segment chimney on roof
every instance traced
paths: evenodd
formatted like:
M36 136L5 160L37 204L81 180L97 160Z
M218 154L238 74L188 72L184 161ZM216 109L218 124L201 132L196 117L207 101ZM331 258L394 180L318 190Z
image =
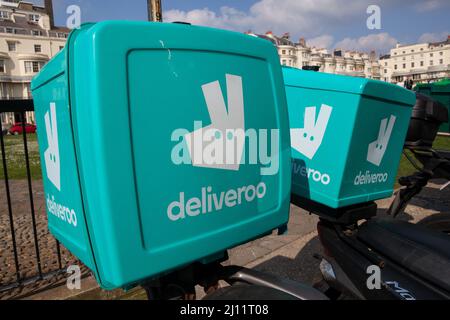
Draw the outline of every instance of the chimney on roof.
M306 47L306 43L305 38L301 37L299 40L299 44L304 47Z
M44 2L46 13L48 14L50 22L50 29L54 29L55 25L54 22L54 18L53 5L52 0L45 0Z

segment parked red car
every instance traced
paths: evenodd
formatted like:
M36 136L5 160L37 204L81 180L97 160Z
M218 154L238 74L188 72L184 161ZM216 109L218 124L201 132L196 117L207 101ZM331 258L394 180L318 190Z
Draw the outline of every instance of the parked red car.
M9 133L13 135L23 134L23 130L22 123L16 123L9 129ZM28 133L36 133L36 125L27 123L26 125L25 123L25 132Z

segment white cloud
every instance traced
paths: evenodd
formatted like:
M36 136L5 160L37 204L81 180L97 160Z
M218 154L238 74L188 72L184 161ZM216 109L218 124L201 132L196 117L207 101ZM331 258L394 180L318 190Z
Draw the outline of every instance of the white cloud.
M306 42L308 46L313 47L320 48L324 48L331 49L334 42L334 37L330 35L323 35L310 39L309 38Z
M251 30L258 33L263 33L270 30L277 34L281 34L290 31L294 37L304 36L311 37L316 37L327 31L331 25L344 24L354 17L366 16L366 9L370 0L346 2L344 6L342 0L259 0L246 12L228 7L222 7L217 13L208 8L196 9L188 11L176 10L169 10L164 12L164 19L167 21L185 21L194 24L221 28L239 31L244 31Z
M386 52L393 47L398 43L397 39L393 37L387 33L379 33L377 34L372 34L364 36L357 38L346 38L336 43L335 47L348 50L355 50L368 51L375 50L378 52L382 53Z
M373 4L373 0L360 0L356 1L338 0L259 0L247 11L243 11L230 7L224 6L216 12L206 8L195 9L190 11L170 10L164 12L164 20L169 21L185 21L194 24L244 32L250 30L256 33L263 33L270 30L279 35L289 32L296 42L300 36L309 39L307 43L313 46L331 48L335 39L330 35L338 28L357 27L356 21L360 21L361 33L369 33L365 23L368 16L366 10L369 5ZM386 32L355 38L346 38L338 42L334 47L367 51L374 50L385 52L397 44L397 40ZM418 11L428 11L450 6L450 0L411 0L406 3L402 0L377 0L377 5L381 7L382 20L385 12L395 10L404 10L405 6L409 6ZM423 35L424 39L431 39L430 35Z
M446 31L445 32L437 33L425 33L420 36L418 40L419 43L423 43L436 42L443 41L447 39L448 35L450 35L450 32Z

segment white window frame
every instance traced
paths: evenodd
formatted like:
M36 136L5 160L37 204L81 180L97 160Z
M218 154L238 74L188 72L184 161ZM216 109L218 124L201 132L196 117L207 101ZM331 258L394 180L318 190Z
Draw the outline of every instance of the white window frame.
M29 14L29 21L31 22L38 23L41 17L39 14Z
M9 11L1 10L0 11L0 19L10 19L10 13Z
M43 32L40 30L32 30L32 34L33 36L37 36L39 37L43 36Z
M42 51L42 45L40 44L36 44L35 43L34 48L35 53L41 53ZM37 50L38 49L40 50Z
M45 63L42 61L24 61L24 66L26 75L27 74L34 74L40 72L40 71L43 67Z

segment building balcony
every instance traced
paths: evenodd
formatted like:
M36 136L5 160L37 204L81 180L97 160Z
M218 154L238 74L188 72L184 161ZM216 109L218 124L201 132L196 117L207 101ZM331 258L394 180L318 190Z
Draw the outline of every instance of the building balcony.
M425 74L435 72L443 72L450 71L450 65L439 65L437 66L431 66L427 68L413 69L406 71L397 71L393 73L392 72L392 77L405 76L411 76L417 74Z
M34 60L43 61L47 61L49 60L49 56L45 54L33 53L29 54L18 54L17 57L20 60L29 60L36 61Z
M5 75L0 74L0 82L5 82L24 83L30 83L34 75L25 76L21 76Z

